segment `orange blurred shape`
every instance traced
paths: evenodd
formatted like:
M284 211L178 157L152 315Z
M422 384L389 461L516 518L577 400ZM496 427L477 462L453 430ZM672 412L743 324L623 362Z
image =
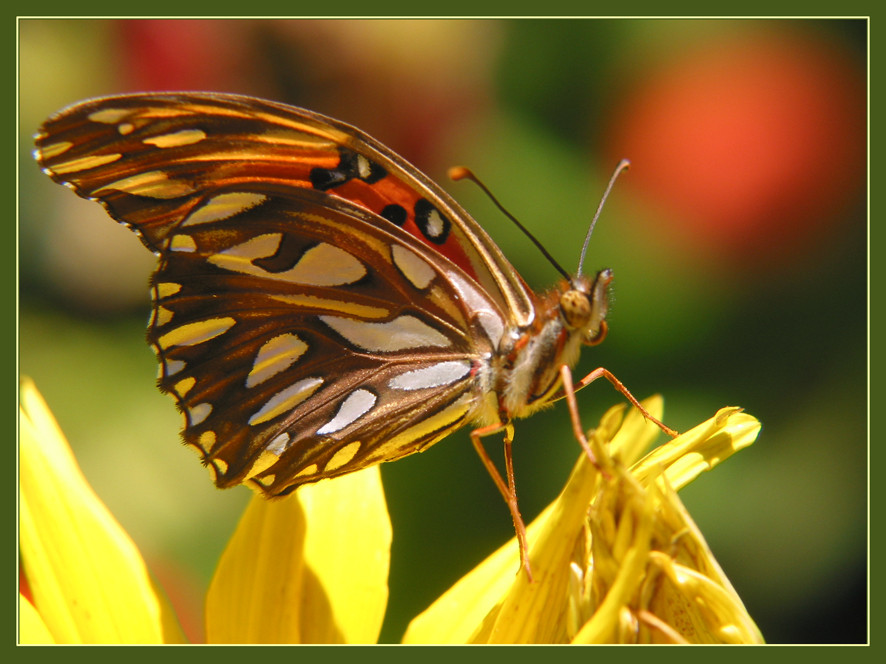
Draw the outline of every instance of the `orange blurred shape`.
M608 151L614 158L629 157L635 167L625 184L667 221L667 233L674 233L687 249L708 254L712 259L751 266L777 258L786 259L838 232L841 224L859 222L861 207L851 208L864 191L866 125L864 65L827 37L813 39L787 31L731 38L686 49L636 83L614 112L614 125L608 135Z

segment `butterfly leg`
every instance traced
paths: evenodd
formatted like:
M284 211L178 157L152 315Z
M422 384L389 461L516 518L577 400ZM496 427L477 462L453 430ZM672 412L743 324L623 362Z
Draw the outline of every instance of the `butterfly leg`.
M470 435L474 447L505 501L511 514L518 542L520 552L521 566L525 570L530 583L533 579L529 559L526 529L518 505L515 486L512 451L514 433L512 424L508 422L495 424L473 430ZM505 455L507 483L502 477L483 446L481 438L504 431Z
M620 393L624 395L631 404L640 411L644 418L652 422L668 435L673 438L679 435L678 432L668 427L648 412L630 392L611 372L601 367L594 370L581 379L575 387L574 391L582 388L601 377L606 378Z
M578 406L573 383L572 373L570 367L566 365L562 365L560 369L563 391L567 402L574 435L586 453L592 464L597 465L597 458L591 448L583 429L578 411Z

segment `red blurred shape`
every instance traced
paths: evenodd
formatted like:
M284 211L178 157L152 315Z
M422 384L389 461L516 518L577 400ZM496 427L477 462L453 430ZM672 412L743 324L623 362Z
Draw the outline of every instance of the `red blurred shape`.
M119 39L121 75L133 91L203 90L235 92L245 90L244 85L255 84L254 78L261 78L255 71L251 72L251 23L247 21L196 19L157 20L121 20L117 22Z
M776 258L787 259L839 229L863 190L866 165L865 86L863 66L826 38L799 37L788 31L731 39L685 50L635 85L615 112L608 150L614 158L629 157L633 164L629 185L668 220L667 232L677 231L686 248L750 267Z

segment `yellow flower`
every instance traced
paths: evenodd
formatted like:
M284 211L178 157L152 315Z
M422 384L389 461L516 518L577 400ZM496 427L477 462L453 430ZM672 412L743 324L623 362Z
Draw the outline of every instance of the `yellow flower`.
M208 592L205 617L207 641L219 643L374 643L378 638L386 604L391 528L376 466L334 481L316 483L278 501L253 498L221 559ZM20 595L20 642L25 643L180 643L184 641L173 611L153 580L135 545L87 484L60 429L33 384L27 380L21 387L20 545L22 562L33 602Z
M759 425L754 419L729 409L628 467L656 434L634 410L622 422L619 408L608 412L591 439L599 466L581 457L561 495L529 528L534 584L520 571L516 544L513 540L491 556L412 622L404 640L411 643L695 641L760 642L760 635L673 491L755 438ZM209 643L372 643L377 640L386 606L391 529L377 467L308 486L281 500L253 499L221 558L206 598L206 636ZM21 392L20 550L31 597L20 596L20 642L25 643L179 643L184 640L172 610L150 575L137 549L86 483L62 434L32 383L24 382ZM645 407L658 416L661 401L649 401Z
M21 386L20 423L20 547L22 563L33 600L20 596L20 640L24 643L178 643L183 641L181 631L168 603L153 581L136 547L93 491L82 474L62 433L33 384L28 381Z
M590 438L599 465L595 466L582 454L560 496L528 528L534 583L513 572L519 563L513 539L457 583L411 623L403 641L409 643L761 643L763 638L677 496L675 491L738 450L752 443L760 430L759 421L735 408L723 408L713 418L658 448L639 461L634 462L657 435L657 429L633 409L622 422L622 406L608 411ZM644 408L661 418L661 399L644 401Z
M206 636L209 643L375 643L379 636L387 603L391 537L391 528L377 465L336 479L305 486L284 499L270 501L254 495L222 557L209 588L206 604Z

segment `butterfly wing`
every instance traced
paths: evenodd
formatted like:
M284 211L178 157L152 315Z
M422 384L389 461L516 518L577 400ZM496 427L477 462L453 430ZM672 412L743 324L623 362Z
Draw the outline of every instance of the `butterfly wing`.
M463 253L444 252L415 225L415 203L407 224L394 223L374 210L405 194L452 212L396 163L387 160L363 137L311 114L239 97L150 95L101 100L78 106L48 121L38 139L38 159L49 175L85 197L100 200L114 217L129 225L161 259L152 281L154 307L148 337L160 360L160 387L174 397L185 416L184 437L214 470L219 487L253 480L267 495L281 495L302 483L342 474L419 451L477 415L489 390L484 363L497 346L505 325L504 290L484 288L496 282L498 269L483 252L488 239L469 236L480 229L467 217L453 221L446 240ZM381 203L371 197L392 171L398 174ZM331 195L327 186L337 168L347 182L337 187L348 196ZM442 228L432 213L429 228Z
M339 474L418 451L465 423L481 403L475 374L492 347L501 313L463 276L432 261L433 255L408 234L383 232L373 217L355 206L326 207L323 195L308 190L289 196L263 194L254 190L215 197L237 196L244 207L232 229L231 218L203 223L201 210L214 219L213 206L230 207L231 201L211 200L196 212L171 240L174 249L163 255L153 285L155 311L148 336L161 361L161 387L175 397L186 416L185 439L212 461L219 485L228 486L252 477L274 496L300 483Z

